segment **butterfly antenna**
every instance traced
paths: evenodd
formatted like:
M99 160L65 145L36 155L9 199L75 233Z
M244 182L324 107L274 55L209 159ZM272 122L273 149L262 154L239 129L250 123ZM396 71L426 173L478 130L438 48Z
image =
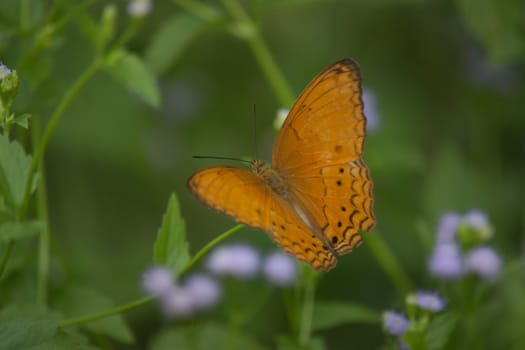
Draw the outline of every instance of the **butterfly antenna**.
M251 161L246 160L238 158L231 157L213 156L207 156L195 155L191 157L193 158L200 159L211 159L228 160L237 161L245 163L251 164Z
M253 136L254 142L254 149L255 159L260 159L258 158L257 145L257 128L256 109L256 104L254 104L253 107L254 125L253 123L254 134L254 138Z

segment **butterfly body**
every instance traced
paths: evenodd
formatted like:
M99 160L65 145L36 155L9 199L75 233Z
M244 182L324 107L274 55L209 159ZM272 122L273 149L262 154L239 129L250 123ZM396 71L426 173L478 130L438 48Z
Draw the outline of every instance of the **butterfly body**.
M265 231L283 250L308 263L315 269L329 270L337 264L334 254L346 254L361 243L360 230L369 231L374 227L372 184L368 168L361 158L365 134L366 120L363 113L359 68L352 60L345 59L325 69L306 88L292 108L278 136L273 152L271 166L259 160L251 162L252 170L230 167L212 167L201 170L192 175L188 181L188 187L197 198L210 207L232 217L239 222Z
M266 185L277 195L283 198L287 198L289 191L289 185L285 178L284 178L275 170L262 161L257 160L252 162L252 171L263 180Z

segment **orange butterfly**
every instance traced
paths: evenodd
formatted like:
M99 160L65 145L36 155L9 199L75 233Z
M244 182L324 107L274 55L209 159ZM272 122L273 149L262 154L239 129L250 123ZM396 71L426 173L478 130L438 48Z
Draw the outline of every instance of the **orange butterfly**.
M329 270L336 265L335 253L342 255L348 253L362 241L358 230L370 231L375 225L373 210L372 183L368 168L362 158L366 121L363 111L361 80L359 69L356 63L350 59L343 59L324 70L307 86L290 111L279 133L273 150L271 167L258 160L252 161L252 171L233 167L209 167L194 173L188 181L188 187L195 196L206 205L234 218L238 222L266 231L283 250L306 262L317 270Z

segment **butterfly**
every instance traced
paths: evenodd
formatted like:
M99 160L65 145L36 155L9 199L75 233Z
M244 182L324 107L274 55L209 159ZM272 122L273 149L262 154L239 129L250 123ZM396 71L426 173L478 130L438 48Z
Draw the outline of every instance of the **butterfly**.
M376 225L373 210L372 182L369 169L362 159L365 136L366 119L363 110L361 78L357 64L352 59L343 59L327 68L314 78L299 97L289 112L278 135L273 149L271 166L259 160L251 161L251 170L224 166L214 166L197 171L189 178L187 185L193 195L206 205L233 218L238 222L265 231L284 251L309 264L316 270L331 270L336 264L335 254L342 255L351 251L361 243L360 231L369 231Z

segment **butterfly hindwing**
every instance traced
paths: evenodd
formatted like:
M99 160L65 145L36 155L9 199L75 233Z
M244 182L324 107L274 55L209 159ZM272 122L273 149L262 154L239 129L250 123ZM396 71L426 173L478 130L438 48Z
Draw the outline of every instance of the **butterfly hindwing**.
M360 159L353 162L329 166L316 170L309 176L305 175L294 182L294 195L309 219L314 230L323 237L338 254L344 254L349 252L362 241L358 231L370 231L375 225L373 210L372 182L369 173L369 169L363 161Z

